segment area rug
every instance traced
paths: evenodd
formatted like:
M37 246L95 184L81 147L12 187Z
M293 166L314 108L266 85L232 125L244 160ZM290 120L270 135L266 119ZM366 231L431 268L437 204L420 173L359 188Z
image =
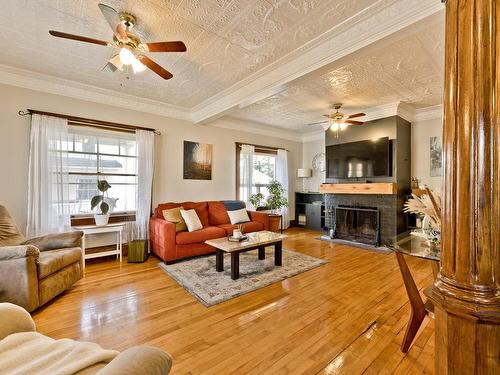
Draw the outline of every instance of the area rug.
M215 271L215 255L187 260L169 265L160 262L158 266L174 279L203 304L208 307L250 292L312 269L326 263L325 260L283 249L282 256L283 266L274 266L274 247L266 247L266 260L258 260L258 250L250 251L240 254L240 279L232 280L230 274L230 255L226 254L224 258L224 272Z

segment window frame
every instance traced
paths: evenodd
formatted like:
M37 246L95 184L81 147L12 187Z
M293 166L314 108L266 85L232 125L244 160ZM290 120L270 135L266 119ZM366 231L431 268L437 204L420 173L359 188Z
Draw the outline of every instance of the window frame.
M99 164L101 156L133 158L137 160L138 156L136 155L127 155L121 153L120 138L118 138L118 153L116 154L102 152L104 153L99 152L100 145L98 133L96 134L97 143L96 142L97 152L83 151L75 151L75 136L72 140L72 149L67 151L69 155L87 155L96 157L96 172L67 172L71 176L104 176L127 177L138 177L138 173L133 174L127 173L104 173L99 171ZM110 217L109 222L135 221L136 214L136 210L127 210L123 211L117 211L110 213ZM86 225L94 223L93 214L91 213L83 213L79 214L74 214L70 215L71 225ZM103 131L112 131L124 134L135 134L136 131L112 129L108 129L96 126L96 133L100 130ZM79 133L77 129L82 125L78 123L68 122L70 129L70 134L77 135L81 135L84 133ZM133 185L137 186L137 183L124 183L124 185ZM73 185L78 184L73 182L69 182L69 185Z
M278 152L278 148L264 146L258 145L254 145L246 143L240 143L236 142L236 169L235 167L236 190L235 194L236 200L241 200L240 191L241 186L240 177L240 160L241 146L246 144L247 145L251 145L255 147L254 154L268 154L273 155L276 157ZM251 185L254 186L265 187L269 185L261 184L256 185Z

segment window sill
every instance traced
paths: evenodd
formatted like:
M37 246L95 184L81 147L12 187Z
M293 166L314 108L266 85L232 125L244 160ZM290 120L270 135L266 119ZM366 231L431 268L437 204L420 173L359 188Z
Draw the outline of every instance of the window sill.
M110 215L109 219L109 223L125 222L134 221L136 220L136 216L135 212L130 212L126 213L115 213ZM77 216L71 216L71 226L86 225L90 225L94 224L94 215L79 215Z

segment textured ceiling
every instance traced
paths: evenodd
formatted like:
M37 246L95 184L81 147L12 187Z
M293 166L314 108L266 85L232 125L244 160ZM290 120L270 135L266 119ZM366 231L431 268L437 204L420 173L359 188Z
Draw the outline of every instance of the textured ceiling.
M179 106L190 108L227 88L279 58L294 50L378 1L375 0L156 0L102 1L118 10L126 10L137 16L138 24L134 30L146 41L183 40L188 48L188 53L151 54L153 59L174 73L174 78L165 82L150 71L128 77L123 73L108 73L100 70L113 53L110 48L54 38L47 35L50 29L107 40L111 40L111 32L97 6L98 0L2 0L2 20L0 24L0 63L104 88L110 89ZM364 70L370 66L359 67L353 66L346 69L345 74L356 75L357 69ZM386 62L375 58L371 63L373 69L386 70L379 65ZM392 87L397 87L405 98L412 95L400 85L390 83ZM344 90L356 91L352 86L339 84ZM388 57L390 63L395 63L398 57ZM359 96L360 104L369 99ZM264 102L262 108L270 106Z
M438 18L435 23L419 29L415 32L388 44L383 44L366 52L361 51L344 64L330 69L323 69L304 76L290 84L284 91L244 108L231 113L232 117L259 122L265 124L305 132L321 128L321 126L308 126L304 124L323 120L322 114L330 113L332 103L343 102L346 113L389 103L401 101L410 104L415 108L427 107L442 103L444 72L444 24L442 19Z

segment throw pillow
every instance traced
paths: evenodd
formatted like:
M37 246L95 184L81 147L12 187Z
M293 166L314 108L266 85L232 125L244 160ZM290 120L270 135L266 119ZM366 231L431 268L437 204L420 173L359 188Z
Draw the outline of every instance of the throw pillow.
M181 208L177 207L175 208L162 210L163 214L165 220L169 222L174 223L176 227L176 232L185 231L187 230L186 222L184 220L180 212Z
M237 210L229 211L228 212L231 224L237 224L251 221L245 208Z
M193 209L187 210L181 209L180 211L181 215L185 222L187 226L188 231L191 232L202 229L203 227L201 222L195 210Z

